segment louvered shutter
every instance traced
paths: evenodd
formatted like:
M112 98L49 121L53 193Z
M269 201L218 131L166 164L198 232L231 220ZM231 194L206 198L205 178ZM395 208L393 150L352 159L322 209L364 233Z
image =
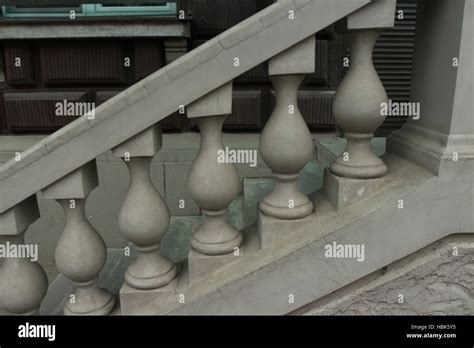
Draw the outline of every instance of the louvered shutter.
M415 31L417 8L416 1L410 1L405 0L398 1L395 28L384 31L375 45L373 58L375 66L390 98L394 101L401 102L405 102L410 100L411 77L413 62ZM406 120L406 117L393 117L388 117L379 131L377 135L383 135L391 132L401 127ZM398 11L403 11L403 19L398 19Z

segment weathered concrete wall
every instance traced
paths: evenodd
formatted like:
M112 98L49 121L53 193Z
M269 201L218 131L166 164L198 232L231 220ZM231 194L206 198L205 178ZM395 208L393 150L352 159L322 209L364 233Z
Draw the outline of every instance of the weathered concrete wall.
M474 235L461 235L449 237L429 246L383 269L294 312L293 314L324 315L474 315Z
M409 119L401 129L391 134L387 139L387 151L397 154L437 174L442 168L442 162L454 158L474 159L474 121L473 112L474 108L473 89L473 33L474 3L470 0L449 1L445 0L424 0L419 2L419 14L417 22L414 63L412 82L411 101L420 103L420 116L419 120Z
M411 95L412 101L421 103L421 115L420 120L410 121L418 126L427 128L445 134L450 134L451 122L452 118L443 116L452 114L458 71L452 64L453 58L459 58L464 1L429 0L420 2L419 15L417 21L417 29L415 43L415 54Z

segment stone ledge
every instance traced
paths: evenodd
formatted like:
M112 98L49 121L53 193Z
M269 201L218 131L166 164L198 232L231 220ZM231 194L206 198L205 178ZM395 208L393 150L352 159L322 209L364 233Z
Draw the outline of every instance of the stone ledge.
M165 21L156 20L137 23L128 23L123 21L119 23L79 22L72 23L68 21L63 22L23 23L4 21L1 22L0 40L18 40L27 39L31 40L44 39L63 39L86 38L100 38L147 37L151 38L186 37L190 37L190 26L188 22L176 21Z
M442 161L452 161L454 152L458 153L458 159L474 159L474 136L470 135L447 135L410 124L405 124L401 129L391 134L387 139L387 151L401 156L422 166L434 174L439 174L440 165Z

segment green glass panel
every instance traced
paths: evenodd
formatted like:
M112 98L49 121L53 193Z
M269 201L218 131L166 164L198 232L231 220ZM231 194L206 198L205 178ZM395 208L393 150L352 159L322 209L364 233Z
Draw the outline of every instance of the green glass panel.
M169 2L157 1L152 3L136 1L134 2L125 4L121 3L109 4L89 4L74 6L63 7L50 5L48 6L40 6L32 7L24 5L12 6L1 6L3 17L35 18L36 17L69 17L71 10L75 11L76 17L99 16L162 16L175 16L177 7L176 2Z

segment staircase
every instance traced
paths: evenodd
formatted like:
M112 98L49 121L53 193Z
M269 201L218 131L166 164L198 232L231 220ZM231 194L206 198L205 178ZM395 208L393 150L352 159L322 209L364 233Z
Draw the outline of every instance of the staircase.
M56 200L64 209L66 222L54 256L58 270L76 286L62 310L65 315L147 314L288 314L302 308L454 233L472 233L474 229L473 209L474 127L466 116L472 83L461 78L469 67L464 66L443 75L443 80L457 92L434 98L437 89L421 88L431 74L423 69L439 69L440 60L426 58L439 46L425 43L433 28L456 26L462 34L460 41L450 40L446 55L456 52L464 62L472 55L472 22L453 23L448 14L454 13L472 19L472 5L461 0L456 5L425 4L427 19L435 6L448 6L450 11L435 25L429 20L423 22L419 41L420 57L426 61L414 71L415 97L431 101L421 124L410 122L387 140L388 153L381 158L372 153L370 145L374 132L382 123L380 104L389 101L371 60L373 46L382 29L393 26L396 1L390 0L280 0L141 81L42 141L0 167L0 242L21 247L27 227L40 217L35 193L41 191L44 199ZM242 182L233 163L218 162L217 155L224 147L221 126L232 109L232 79L266 61L276 93L275 109L261 136L259 152L274 176L274 189L259 202L257 224L239 230L226 221L229 204L242 192ZM305 75L314 71L315 33L342 19L351 37L351 65L335 96L333 110L337 123L345 132L347 143L345 150L325 171L323 189L306 196L297 186L300 173L313 155L312 137L297 107L297 91ZM175 264L160 253L160 244L169 227L170 215L167 206L151 182L149 174L150 163L162 145L161 131L156 123L183 107L200 128L201 145L188 178L187 190L202 212L202 222L191 238L191 250L185 263ZM113 155L123 159L130 172L130 184L119 215L119 229L136 248L136 259L127 267L118 297L99 286L98 277L106 262L106 245L85 215L84 208L88 195L99 185L95 158L111 149ZM15 314L37 314L48 289L47 278L40 265L25 258L7 257L0 266L0 308ZM325 248L334 245L364 245L366 252L361 263L350 257L327 257ZM450 118L450 129L437 129L437 117ZM438 107L437 103L453 105L451 112Z

